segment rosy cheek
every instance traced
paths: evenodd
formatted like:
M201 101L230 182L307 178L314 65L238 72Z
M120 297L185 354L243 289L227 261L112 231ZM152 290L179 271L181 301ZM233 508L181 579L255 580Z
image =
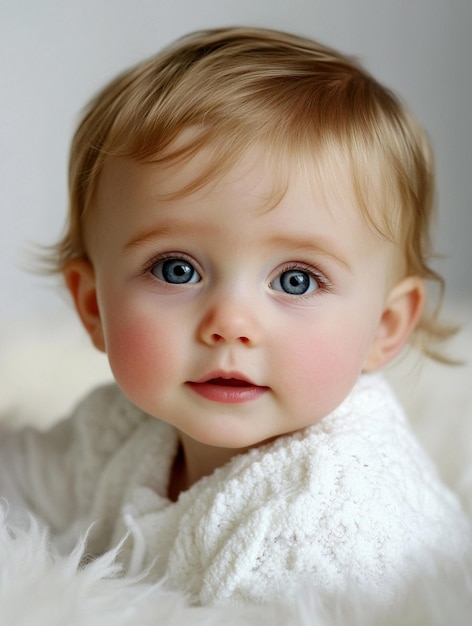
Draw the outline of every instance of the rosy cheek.
M123 390L130 398L138 400L143 391L152 388L155 392L164 385L169 366L169 343L166 339L166 333L159 332L159 327L155 324L151 326L143 320L116 320L109 327L107 335L107 351L110 364L117 382Z
M311 343L307 341L303 348L299 350L295 356L299 379L303 384L304 388L309 392L310 389L324 389L331 388L333 384L337 379L336 371L337 360L334 348L331 342L318 338Z
M315 412L321 418L339 405L352 387L359 373L358 358L356 348L351 349L346 345L345 338L339 333L319 332L315 336L307 334L296 350L287 345L282 352L286 376L286 388L292 390L289 395L298 403L300 413L304 413L307 406L315 418Z

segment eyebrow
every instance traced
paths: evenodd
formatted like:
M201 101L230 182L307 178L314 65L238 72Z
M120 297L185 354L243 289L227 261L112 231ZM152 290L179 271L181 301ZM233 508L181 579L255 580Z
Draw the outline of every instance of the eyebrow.
M152 243L161 238L181 234L185 231L185 225L173 226L167 225L151 229L139 234L125 244L124 249L126 251L135 249L147 244Z
M292 235L275 235L268 239L269 246L291 249L299 251L328 257L349 270L350 270L350 265L343 254L337 249L333 241L327 237L320 235L310 238L296 234ZM145 245L153 243L162 238L179 235L185 232L188 225L184 223L173 225L165 225L151 229L139 234L124 245L125 252L139 248ZM208 233L208 225L201 225L202 230ZM194 232L196 224L192 223L192 228Z
M314 254L328 257L348 269L350 269L350 264L343 254L337 249L335 243L327 237L320 235L316 235L311 238L305 236L291 235L272 236L269 240L270 244L276 247L283 247L295 249L298 251L305 251L310 254Z

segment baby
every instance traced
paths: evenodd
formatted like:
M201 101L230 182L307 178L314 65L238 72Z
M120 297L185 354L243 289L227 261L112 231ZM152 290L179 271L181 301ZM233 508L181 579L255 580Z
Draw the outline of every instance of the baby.
M55 271L62 272L78 313L95 347L107 354L117 384L92 391L69 418L43 434L32 430L2 435L0 493L46 521L60 545L69 546L88 528L88 552L96 556L122 541L121 558L126 575L141 574L186 593L194 604L225 605L292 599L301 583L328 597L349 588L384 605L396 600L414 576L429 577L438 563L459 567L472 535L458 502L439 480L432 465L415 440L389 388L378 372L412 340L429 354L446 331L425 309L425 281L441 279L429 266L433 179L430 149L422 131L396 98L349 58L306 39L271 31L235 28L197 33L118 77L91 102L73 140L70 165L70 211L67 231L51 255Z

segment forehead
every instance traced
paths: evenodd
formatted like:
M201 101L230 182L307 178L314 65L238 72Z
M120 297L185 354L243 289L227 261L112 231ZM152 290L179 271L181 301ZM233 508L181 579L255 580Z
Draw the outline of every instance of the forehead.
M296 214L298 209L311 208L329 213L334 221L345 224L363 221L356 203L348 169L340 166L334 174L299 157L290 158L278 156L258 149L248 151L233 164L218 171L218 162L211 150L202 150L195 156L180 163L165 164L141 163L130 159L114 158L107 159L102 170L91 213L113 213L115 218L133 218L137 207L146 208L155 212L162 209L170 219L172 214L171 207L203 204L210 199L220 204L222 211L233 204L238 204L242 213L248 204L257 213L270 212L277 207L286 208ZM131 209L124 213L118 209L123 203Z
M381 237L388 240L396 239L400 231L398 195L392 185L384 181L391 180L376 154L356 154L352 147L333 138L329 141L313 141L305 136L288 140L256 137L252 138L242 133L233 136L221 135L204 126L184 128L166 150L142 164L155 164L159 167L136 167L132 179L129 175L133 165L127 158L106 157L96 180L102 191L116 172L113 183L127 192L139 192L140 188L150 190L162 201L192 195L201 190L206 194L232 182L244 173L244 185L250 184L251 172L256 179L253 187L271 204L276 205L287 189L310 181L316 188L316 193L332 211L340 212L345 208L359 216ZM92 192L92 198L98 196L96 187Z
M210 195L227 194L228 202L233 194L251 196L260 201L260 208L267 210L278 205L285 195L298 191L315 197L334 213L349 212L353 217L359 214L352 182L352 174L347 164L340 159L336 163L326 158L315 158L301 154L285 154L259 145L247 149L240 155L231 160L226 153L221 160L219 152L212 147L202 148L193 157L163 163L141 162L132 159L111 157L106 159L100 174L92 208L96 211L108 204L107 197L115 196L133 196L142 200L154 201L162 206L175 200L186 198L194 200L205 198Z

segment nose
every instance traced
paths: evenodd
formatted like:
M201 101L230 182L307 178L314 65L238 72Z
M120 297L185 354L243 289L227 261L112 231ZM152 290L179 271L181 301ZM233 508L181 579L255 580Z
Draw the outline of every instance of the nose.
M221 297L218 301L211 304L205 313L201 321L198 329L200 340L206 344L212 346L219 344L243 344L249 346L256 346L260 340L261 330L257 316L257 311L254 311L248 302L243 302L237 299Z

